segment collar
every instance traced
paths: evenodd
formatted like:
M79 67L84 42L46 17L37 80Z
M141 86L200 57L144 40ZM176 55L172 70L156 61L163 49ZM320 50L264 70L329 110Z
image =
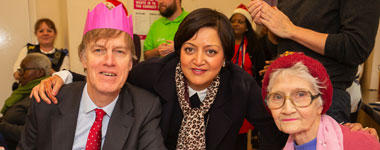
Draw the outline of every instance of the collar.
M111 103L104 107L99 107L93 103L93 102L89 96L87 90L87 82L84 88L81 100L81 105L83 108L84 113L86 114L92 111L97 108L102 109L105 111L108 116L111 116L112 113L118 99L119 95L114 99Z
M200 101L202 102L206 96L207 92L207 88L200 91L197 91L193 89L189 86L188 87L189 93L189 97L190 97L197 93L198 96Z
M174 23L178 23L182 22L182 21L187 15L189 13L183 10L185 9L181 8L182 9L182 13L175 19L172 21L171 22L168 18L164 17L163 18L162 22L164 23L162 24L168 25L166 24Z
M43 51L40 47L40 52L44 54L51 54L55 53L56 49L54 48L50 50L47 52Z

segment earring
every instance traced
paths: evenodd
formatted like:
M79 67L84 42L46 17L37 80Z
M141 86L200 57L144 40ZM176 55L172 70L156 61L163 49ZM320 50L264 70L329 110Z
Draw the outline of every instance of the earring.
M225 62L224 60L222 68L223 67L225 67Z

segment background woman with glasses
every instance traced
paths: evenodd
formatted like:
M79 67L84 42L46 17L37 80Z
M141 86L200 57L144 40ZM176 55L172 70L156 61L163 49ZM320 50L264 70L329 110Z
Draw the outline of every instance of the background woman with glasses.
M315 149L367 149L380 149L380 145L377 139L365 131L352 132L349 128L340 124L329 116L325 114L332 102L332 85L324 67L317 61L301 53L295 53L286 56L280 57L271 64L264 77L262 92L263 97L265 97L266 106L271 112L277 126L280 130L290 135L284 149L306 149L310 150Z

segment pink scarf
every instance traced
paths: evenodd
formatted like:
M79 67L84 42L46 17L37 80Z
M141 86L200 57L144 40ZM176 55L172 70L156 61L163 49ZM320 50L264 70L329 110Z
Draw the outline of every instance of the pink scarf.
M343 150L343 135L342 130L339 124L334 119L327 115L322 115L318 131L317 138L317 142L316 149L319 150L333 150L331 149L338 150ZM291 135L290 135L284 148L284 150L294 150L294 146L293 144L294 140Z

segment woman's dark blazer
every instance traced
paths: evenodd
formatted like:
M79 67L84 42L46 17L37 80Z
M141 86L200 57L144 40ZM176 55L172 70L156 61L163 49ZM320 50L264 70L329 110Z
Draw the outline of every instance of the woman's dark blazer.
M264 136L269 137L271 143L281 146L286 139L286 135L278 130L272 118L264 106L261 94L261 90L253 78L243 70L237 66L230 63L226 63L226 67L222 67L220 74L220 86L215 100L208 113L209 117L206 130L206 139L207 149L211 150L218 149L232 150L235 145L239 130L242 125L244 117L251 122ZM160 59L153 59L140 63L132 68L128 78L128 82L148 90L159 95L162 105L162 113L160 125L167 149L175 149L175 145L170 144L176 142L171 139L173 136L173 124L177 124L177 126L181 124L181 120L173 118L173 116L184 115L176 113L181 113L176 91L175 78L175 68L180 59L178 55L174 53Z

